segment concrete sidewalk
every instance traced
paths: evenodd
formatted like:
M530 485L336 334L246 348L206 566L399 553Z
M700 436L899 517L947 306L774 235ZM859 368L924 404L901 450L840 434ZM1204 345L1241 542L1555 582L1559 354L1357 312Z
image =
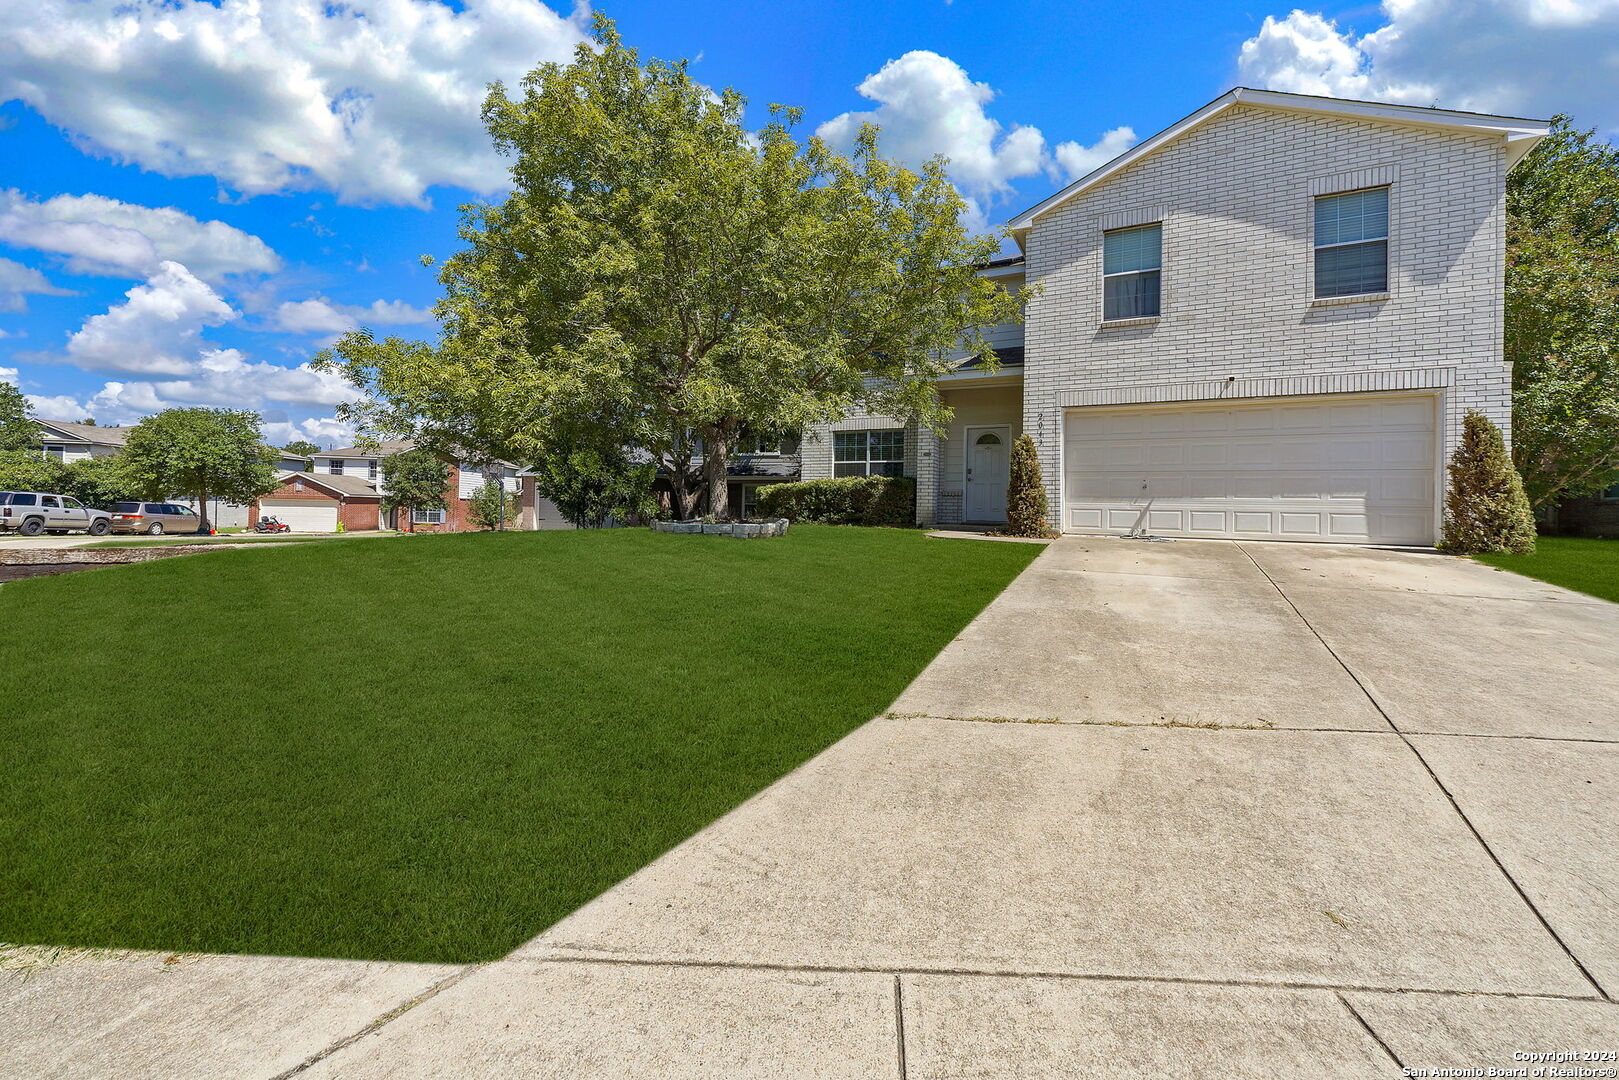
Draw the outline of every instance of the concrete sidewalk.
M694 1077L1396 1077L1403 1068L1513 1068L1515 1052L1619 1048L1619 671L1619 607L1440 555L1301 546L1069 538L1054 544L878 718L502 961L469 969L222 958L164 965L159 958L70 961L0 987L0 1020L23 1038L0 1043L0 1073L47 1076ZM223 978L187 983L240 963L247 1001ZM255 964L285 966L255 991Z

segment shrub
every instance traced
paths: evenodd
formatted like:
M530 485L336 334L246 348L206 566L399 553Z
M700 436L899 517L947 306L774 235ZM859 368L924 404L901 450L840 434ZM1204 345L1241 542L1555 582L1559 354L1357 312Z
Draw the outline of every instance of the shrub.
M794 522L873 526L911 526L915 520L915 481L909 478L871 476L822 479L763 486L758 495L758 514L765 518L785 518Z
M1022 537L1047 537L1051 531L1048 524L1048 503L1034 442L1030 434L1024 433L1015 440L1011 453L1006 535Z
M504 529L517 519L521 506L520 494L505 491L499 475L485 478L485 482L475 490L467 508L469 520L478 527L485 530Z
M1445 517L1441 549L1454 554L1465 555L1493 552L1528 554L1534 552L1536 536L1534 520L1521 480L1508 455L1500 429L1479 411L1469 411L1464 418L1462 438L1448 465L1450 481L1445 506Z

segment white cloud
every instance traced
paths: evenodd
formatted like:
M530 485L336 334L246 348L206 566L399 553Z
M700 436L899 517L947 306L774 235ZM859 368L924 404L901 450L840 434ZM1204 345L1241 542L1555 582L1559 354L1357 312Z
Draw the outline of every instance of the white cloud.
M184 378L106 381L99 390L81 400L70 395L28 398L36 414L60 419L90 415L105 424L132 424L144 416L173 407L203 406L261 411L272 403L328 410L339 403L356 400L360 392L337 375L312 370L307 364L292 368L250 360L234 348L204 351ZM329 427L338 421L321 421Z
M17 368L0 367L0 382L11 384L13 386L17 386L19 381L19 372Z
M31 415L41 419L75 422L89 415L84 405L70 395L43 396L25 393L24 397Z
M252 194L298 189L330 189L346 202L420 203L431 184L451 184L486 193L505 185L505 165L490 147L478 116L488 82L500 79L511 85L542 60L567 60L584 37L589 11L583 4L566 18L537 0L469 0L458 8L433 0L219 0L36 0L6 5L6 33L0 37L0 101L20 99L96 152L170 176L213 175L236 191Z
M879 144L882 153L916 167L938 154L949 158L948 172L969 203L969 226L982 230L986 221L986 207L1008 199L1015 192L1011 181L1043 174L1057 180L1059 167L1076 177L1075 167L1096 154L1116 155L1135 141L1130 128L1115 128L1090 148L1068 141L1051 150L1038 127L1014 124L1004 125L985 110L996 94L988 83L974 82L958 63L937 53L918 49L891 61L856 87L859 94L877 103L875 110L845 113L819 126L816 133L841 150L850 148L861 125L869 122L880 127Z
M20 313L26 311L26 296L31 294L59 296L74 295L71 291L53 286L40 271L15 261L0 257L0 312ZM0 336L8 336L3 331Z
M104 423L129 423L151 413L178 406L205 406L260 410L272 404L330 412L335 405L359 399L360 391L337 374L313 370L306 362L293 367L253 360L237 349L219 347L205 339L204 330L237 319L240 314L180 263L167 261L146 282L129 289L123 302L87 319L59 354L29 354L28 358L40 362L65 362L85 369L124 372L136 377L109 381L84 400L68 395L38 398L37 411L51 415L92 415Z
M152 208L94 194L59 196L36 202L15 189L0 190L0 240L13 246L41 250L60 256L73 273L136 277L147 277L164 259L180 262L201 279L218 283L227 273L275 273L282 266L279 256L259 238L220 221L202 221L174 207Z
M177 262L165 261L150 279L126 292L126 301L90 318L68 340L63 359L82 368L151 374L184 375L194 369L196 355L203 346L200 334L205 327L220 325L239 316L214 290Z
M1265 19L1258 33L1242 45L1238 59L1239 77L1244 84L1287 91L1538 117L1569 111L1577 121L1608 129L1619 127L1619 0L1385 0L1381 7L1382 25L1365 34L1303 9Z
M1064 171L1070 181L1079 179L1127 150L1139 140L1131 127L1123 126L1108 131L1095 143L1089 146L1083 146L1073 140L1058 144L1053 151L1054 158Z
M414 325L433 321L432 309L414 307L402 301L375 301L369 306L336 304L324 297L318 296L307 300L283 302L276 310L276 324L279 329L291 333L325 335L338 334L362 325Z
M970 193L989 196L1010 192L1010 180L1040 173L1046 163L1045 139L1037 128L1014 126L1008 131L984 110L996 93L987 83L973 82L954 60L931 51L917 50L890 61L858 85L857 93L878 103L876 110L845 113L820 125L816 133L836 147L850 148L862 123L878 124L882 153L916 166L937 155L949 157L951 177Z
M262 428L266 442L272 445L283 446L294 441L305 440L326 448L352 444L357 430L352 424L330 417L313 417L298 421L283 420L275 421L266 420Z

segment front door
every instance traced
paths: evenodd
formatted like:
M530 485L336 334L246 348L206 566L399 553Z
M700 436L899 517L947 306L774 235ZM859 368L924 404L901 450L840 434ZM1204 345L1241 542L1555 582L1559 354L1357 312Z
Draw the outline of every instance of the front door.
M1006 519L1009 470L1010 430L1008 426L993 427L969 427L965 429L966 451L966 519L977 522L1000 522Z

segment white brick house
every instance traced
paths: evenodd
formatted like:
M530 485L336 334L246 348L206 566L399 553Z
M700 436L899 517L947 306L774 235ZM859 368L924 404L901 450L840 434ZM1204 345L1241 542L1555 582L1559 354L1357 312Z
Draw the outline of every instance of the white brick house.
M855 416L807 435L802 466L805 478L868 470L915 476L921 524L1004 520L1006 456L1012 437L1027 429L1037 443L1055 525L1066 531L1414 544L1437 540L1444 466L1465 410L1477 408L1508 429L1511 375L1502 357L1505 174L1548 130L1538 121L1237 88L1012 220L1022 254L985 268L1010 286L1037 284L1023 327L999 328L990 336L1004 366L988 375L971 360L937 387L956 417L942 437L889 418Z

